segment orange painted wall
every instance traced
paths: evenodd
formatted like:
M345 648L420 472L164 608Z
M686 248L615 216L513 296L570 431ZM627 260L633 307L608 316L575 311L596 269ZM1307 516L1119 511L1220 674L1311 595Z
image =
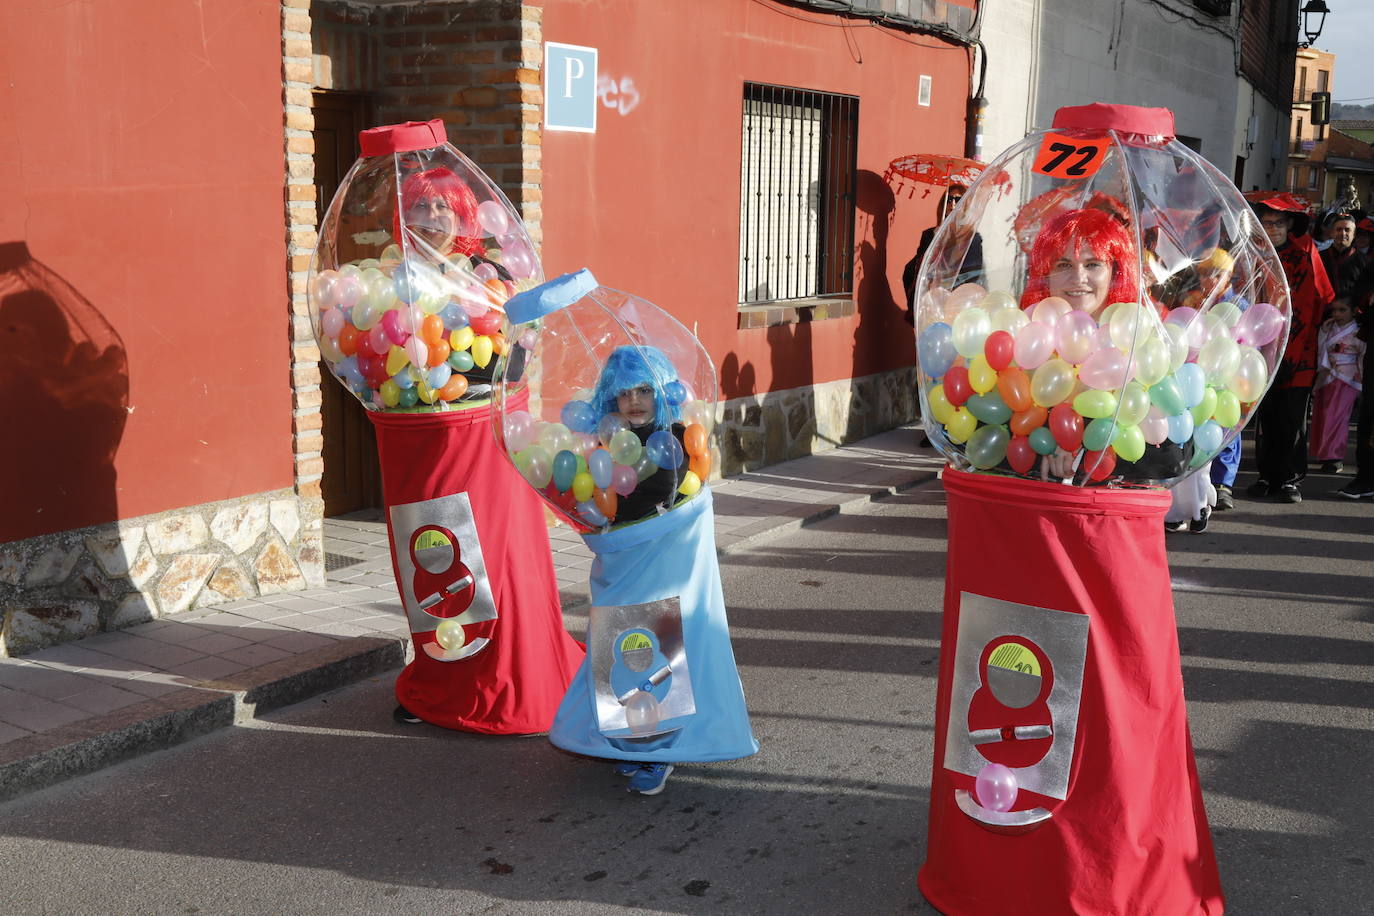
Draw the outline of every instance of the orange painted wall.
M913 364L912 332L902 317L901 269L914 251L921 231L933 222L937 197L895 200L881 176L891 159L914 152L962 153L970 67L966 49L934 39L762 0L714 0L698 3L647 3L640 0L560 0L544 4L544 40L598 48L600 78L615 81L616 92L602 97L595 134L545 131L543 142L544 267L549 276L587 265L603 284L645 296L697 330L721 372L722 396L727 398L852 377ZM860 97L856 253L857 316L765 329L736 330L742 97L745 81L854 95ZM932 106L917 106L919 75L933 76Z
M25 242L31 255L72 287L104 321L126 353L128 394L125 424L107 432L118 442L112 465L98 456L100 436L80 430L112 421L59 410L63 390L81 382L56 365L43 365L29 380L57 391L41 405L13 374L3 375L7 414L20 404L26 428L9 428L7 449L29 442L36 456L21 465L25 480L0 479L0 542L292 485L290 358L287 306L280 8L278 4L221 0L187 3L156 0L36 0L0 4L0 243ZM23 332L23 311L12 307L10 328L0 328L0 346L15 347ZM26 354L24 365L42 364L48 355ZM12 510L22 494L25 512Z

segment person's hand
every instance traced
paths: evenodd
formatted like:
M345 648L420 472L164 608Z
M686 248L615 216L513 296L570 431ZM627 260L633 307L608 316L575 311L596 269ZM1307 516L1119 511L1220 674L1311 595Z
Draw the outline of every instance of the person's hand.
M1076 454L1058 447L1053 454L1043 457L1040 463L1040 472L1041 480L1047 482L1051 480L1060 481L1073 477Z

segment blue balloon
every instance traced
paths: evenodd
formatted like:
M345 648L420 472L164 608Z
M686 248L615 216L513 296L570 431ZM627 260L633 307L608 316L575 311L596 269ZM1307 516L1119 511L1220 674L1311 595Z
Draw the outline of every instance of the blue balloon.
M687 400L687 391L684 385L678 380L674 380L667 383L663 389L664 397L668 404L675 406L679 406Z
M668 430L659 430L650 435L645 445L646 454L659 468L668 469L674 469L680 466L685 454L681 445L673 435Z
M339 378L352 389L364 383L364 381L356 356L350 356L344 358L334 365L334 369Z
M443 387L449 380L454 371L446 361L430 369L429 368L427 380L431 388L437 390Z
M605 489L611 485L614 462L606 449L599 448L592 451L587 457L588 467L594 483L597 487Z
M552 479L556 489L560 491L567 491L570 487L578 469L577 455L566 449L558 452L553 461Z
M466 311L456 303L450 302L440 313L445 328L452 331L469 325L469 317Z
M1199 453L1209 456L1219 450L1224 436L1224 429L1215 421L1210 419L1196 427L1192 437L1196 448Z
M561 422L571 431L581 433L591 433L597 429L597 418L596 411L593 405L586 401L574 399L567 402L560 411Z
M414 387L415 381L407 367L398 372L398 373L390 379L397 384L402 390L407 390Z
M945 375L958 355L952 340L952 328L946 323L938 322L926 328L919 336L917 346L920 369L932 378L939 379Z
M1174 376L1185 405L1188 409L1197 406L1203 399L1205 395L1206 383L1205 372L1195 363L1185 363L1175 370Z
M594 527L601 527L607 524L608 520L600 511L596 506L594 502L589 500L577 504L577 510L582 519Z
M1192 437L1194 430L1194 421L1191 413L1186 411L1168 418L1168 438L1177 444L1182 445Z

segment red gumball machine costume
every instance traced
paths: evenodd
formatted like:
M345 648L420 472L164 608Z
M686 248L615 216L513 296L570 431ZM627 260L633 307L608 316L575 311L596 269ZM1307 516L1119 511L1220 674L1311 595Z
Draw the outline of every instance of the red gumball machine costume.
M922 894L946 916L1162 914L1218 916L1224 903L1189 732L1164 535L1171 490L1238 435L1276 369L1289 307L1276 253L1255 230L1241 195L1217 171L1174 140L1172 114L1162 109L1095 105L1060 110L1052 130L1035 133L989 166L985 175L1009 175L1012 197L975 182L942 232L953 240L976 231L983 236L984 272L977 287L949 269L938 234L916 287L922 409L931 438L954 463L942 475L948 499L948 550L927 852L917 880ZM1218 250L1235 259L1237 284L1206 286L1203 272ZM1014 406L1005 373L1031 375L1031 396ZM946 397L976 371L992 383ZM1003 358L991 351L999 334ZM1055 424L1054 412L1075 422Z
M583 648L564 630L543 505L500 453L491 433L490 382L494 358L508 356L514 346L499 335L505 299L542 279L527 236L509 201L477 167L447 142L441 120L377 127L360 134L361 157L346 176L326 214L309 284L312 324L329 370L363 403L376 430L393 566L414 645L414 658L396 679L397 719L490 734L528 734L548 731L563 695L584 657Z

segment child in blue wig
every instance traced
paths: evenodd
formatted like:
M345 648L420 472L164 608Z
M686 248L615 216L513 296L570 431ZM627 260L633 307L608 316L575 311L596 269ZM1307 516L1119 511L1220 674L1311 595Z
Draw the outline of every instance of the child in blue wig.
M668 430L681 445L685 428L679 421L680 409L685 393L677 371L664 353L656 347L645 345L624 345L613 350L601 372L591 400L599 418L616 413L623 417L644 446L658 430ZM629 522L645 517L664 504L670 505L681 482L682 467L660 469L640 483L632 493L620 500L616 518L618 522Z

